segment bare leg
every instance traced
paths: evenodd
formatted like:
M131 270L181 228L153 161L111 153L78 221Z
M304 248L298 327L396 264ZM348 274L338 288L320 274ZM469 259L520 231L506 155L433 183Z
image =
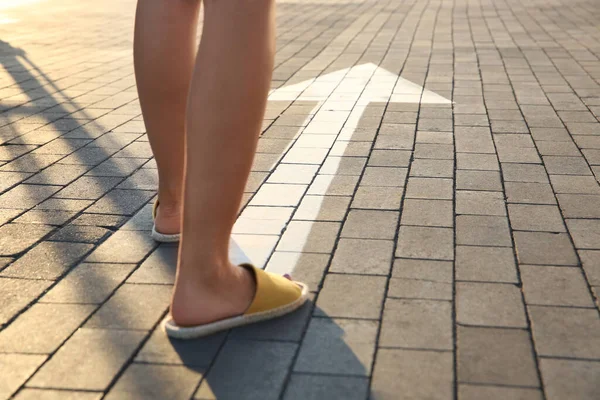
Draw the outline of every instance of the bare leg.
M243 313L249 305L254 295L254 281L247 270L231 264L228 257L230 234L237 215L254 156L269 89L274 57L274 0L204 0L205 21L188 103L183 229L178 269L171 311L173 318L178 325L193 325L209 322Z
M168 234L180 232L180 212L182 197L184 153L185 117L188 94L196 55L196 37L200 0L139 0L137 9L134 42L134 61L139 97L150 142L158 166L160 207L156 221L156 227L159 232Z

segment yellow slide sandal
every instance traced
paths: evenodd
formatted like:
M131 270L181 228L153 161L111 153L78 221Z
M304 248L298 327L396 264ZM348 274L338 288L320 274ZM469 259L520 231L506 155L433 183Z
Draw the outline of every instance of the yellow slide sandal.
M308 297L308 287L303 283L292 281L280 275L267 272L248 264L242 264L241 266L253 272L256 280L256 293L250 306L244 314L210 323L196 326L179 327L170 317L162 325L168 336L180 339L189 339L202 337L233 328L279 317L292 312L296 310L306 302Z

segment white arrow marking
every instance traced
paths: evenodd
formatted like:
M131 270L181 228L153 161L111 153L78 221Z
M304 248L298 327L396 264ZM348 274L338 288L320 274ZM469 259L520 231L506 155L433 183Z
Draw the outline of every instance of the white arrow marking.
M240 263L251 261L262 268L273 251L281 231L290 221L291 213L285 212L300 203L310 182L332 148L336 145L336 154L343 154L360 122L364 112L371 103L389 103L451 104L451 101L441 96L373 64L368 63L337 71L326 75L292 84L272 91L269 97L270 101L293 101L314 103L314 115L306 127L300 128L296 139L267 182L261 186L249 205L240 216L234 229L231 253L232 261ZM280 273L293 273L303 249L310 239L312 222L303 220L292 243L280 242L278 248L288 253L278 252L278 259L270 263L268 269ZM338 170L340 158L333 158L327 164L327 175L319 175L319 193L326 193ZM310 208L318 214L324 198L315 196ZM302 177L307 174L310 179L304 183ZM274 208L259 207L266 205L280 207ZM306 170L312 166L312 174Z

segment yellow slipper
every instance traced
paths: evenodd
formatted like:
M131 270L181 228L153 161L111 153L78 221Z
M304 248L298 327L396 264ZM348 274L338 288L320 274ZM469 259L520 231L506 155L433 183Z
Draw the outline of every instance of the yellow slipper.
M156 225L154 224L152 229L151 236L155 241L163 243L174 243L180 241L180 234L165 234L161 233L156 230ZM160 201L156 200L153 206L152 215L154 221L156 218L159 202Z
M256 293L250 306L244 314L210 323L201 325L180 327L170 317L164 321L163 327L169 337L181 339L192 339L210 335L233 328L279 317L292 312L296 310L306 302L308 297L308 287L303 283L292 281L280 275L267 272L248 264L242 264L241 266L253 272L256 280Z

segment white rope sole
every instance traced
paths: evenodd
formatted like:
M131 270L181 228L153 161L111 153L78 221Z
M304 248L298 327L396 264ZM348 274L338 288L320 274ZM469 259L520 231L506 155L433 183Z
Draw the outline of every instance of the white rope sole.
M179 339L192 339L207 336L233 328L251 324L276 318L290 313L301 307L308 300L308 288L305 284L298 282L294 282L301 286L302 290L301 296L293 302L277 308L247 316L238 316L207 324L190 327L179 327L172 319L168 319L163 322L163 328L168 336Z
M164 234L157 232L155 226L153 226L151 234L152 239L153 239L158 242L165 243L175 243L179 241L180 239L180 234Z

